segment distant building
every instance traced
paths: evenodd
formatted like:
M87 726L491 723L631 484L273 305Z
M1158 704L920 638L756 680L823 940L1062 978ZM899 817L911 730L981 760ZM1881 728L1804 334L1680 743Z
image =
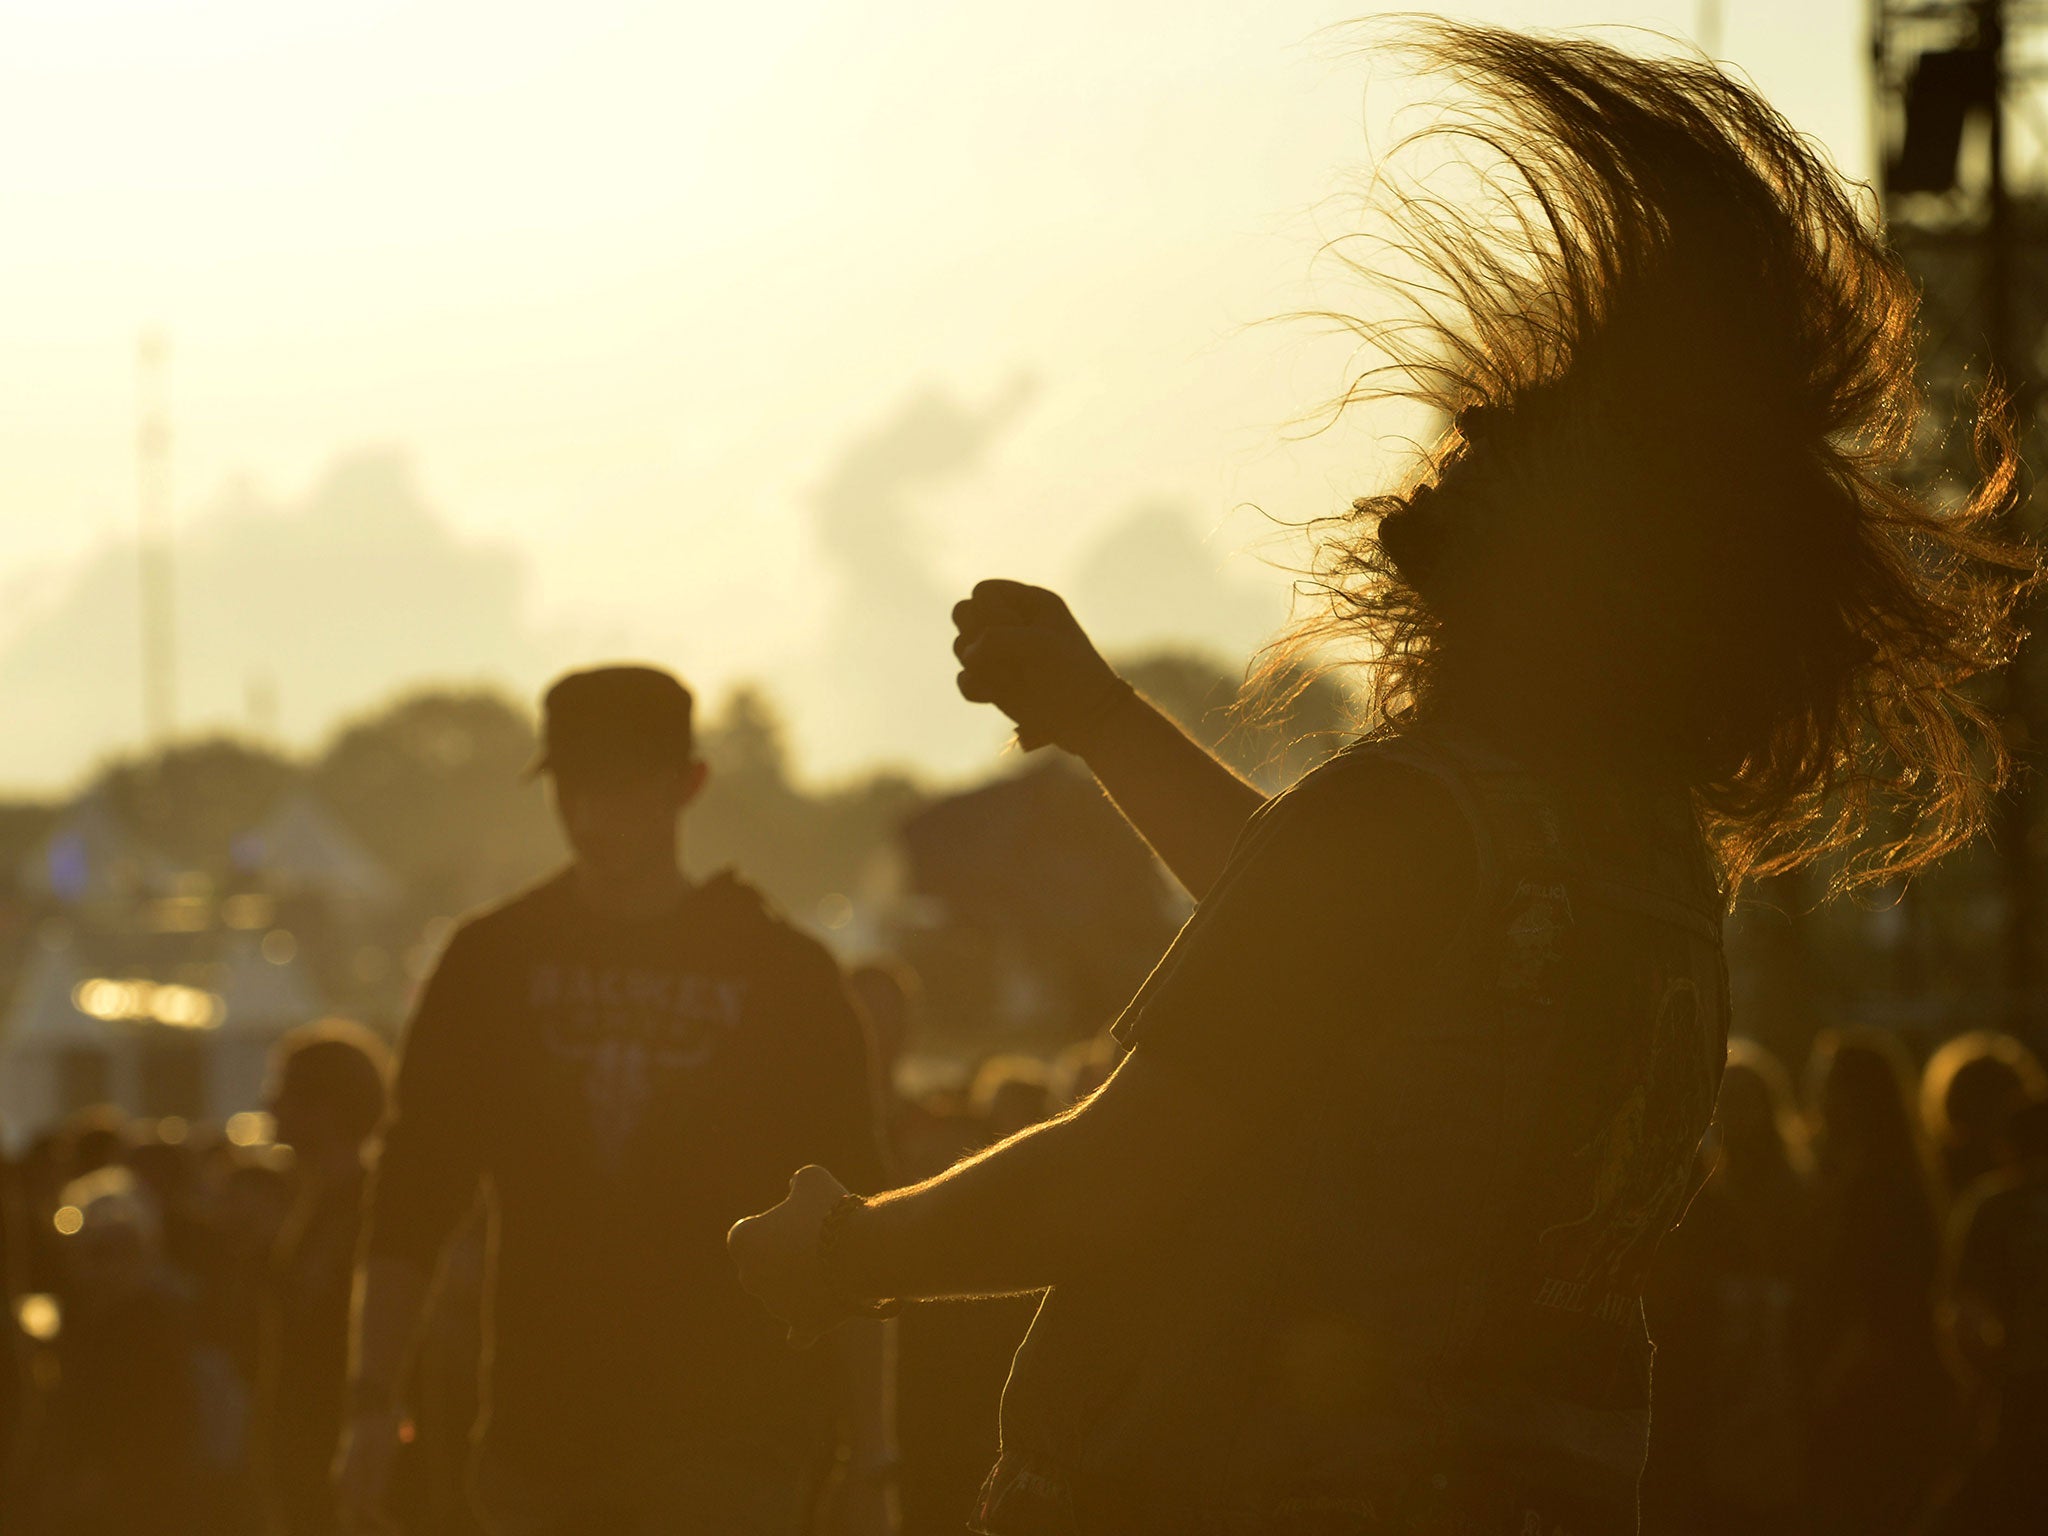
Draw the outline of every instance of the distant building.
M136 839L100 794L84 796L68 810L17 870L18 887L26 894L69 906L115 904L133 901L171 889L177 872L171 863Z
M325 1012L291 945L272 935L185 936L186 959L166 967L162 946L79 932L57 922L39 937L0 1027L0 1135L12 1147L76 1109L107 1102L135 1116L216 1120L261 1107L268 1053L278 1035Z
M311 962L324 948L354 956L363 920L397 905L399 885L312 796L293 792L224 851L220 870L183 870L138 840L102 798L90 795L66 812L17 871L17 886L42 914L0 1018L0 1136L14 1146L75 1109L106 1102L137 1116L215 1120L260 1107L269 1050L280 1033L327 1013L330 999Z
M1056 1041L1087 1036L1109 1023L1159 957L1185 911L1151 854L1089 776L1064 761L1048 758L1015 776L933 802L904 823L900 833L912 923L900 946L926 981L928 1009L936 1026L979 1036Z
M312 793L296 791L286 795L258 827L236 839L231 854L237 869L259 877L266 890L281 896L313 896L346 905L376 908L390 905L400 898L398 883Z

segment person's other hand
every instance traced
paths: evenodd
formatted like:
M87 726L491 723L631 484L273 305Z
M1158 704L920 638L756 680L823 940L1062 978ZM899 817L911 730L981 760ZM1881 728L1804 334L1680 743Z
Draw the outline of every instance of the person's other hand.
M805 1347L861 1310L827 1286L819 1265L819 1247L825 1220L849 1191L824 1168L811 1164L796 1172L785 1200L768 1211L735 1223L728 1233L727 1244L744 1288L762 1302L771 1314L788 1325L791 1345Z
M385 1499L399 1445L402 1412L395 1406L359 1409L351 1415L344 1429L334 1465L333 1480L340 1529L347 1536L384 1536L398 1529L385 1510Z
M1090 732L1128 692L1128 687L1106 662L1061 599L1051 590L1007 580L984 580L953 611L959 691L970 701L992 703L1018 725L1017 740L1026 751L1051 743L1079 753Z

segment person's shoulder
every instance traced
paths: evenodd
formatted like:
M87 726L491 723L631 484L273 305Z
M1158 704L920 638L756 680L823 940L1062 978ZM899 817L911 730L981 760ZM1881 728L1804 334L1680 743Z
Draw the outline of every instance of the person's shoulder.
M703 882L693 907L694 920L713 926L743 952L758 956L766 963L799 975L839 974L837 961L821 941L795 924L768 895L729 868Z
M1985 1232L2002 1229L2008 1223L2026 1220L2048 1195L2048 1177L2022 1169L2000 1169L1980 1176L1958 1195L1954 1207L1953 1225L1959 1230Z
M1365 786L1442 786L1450 775L1437 764L1448 756L1424 740L1392 735L1363 738L1343 746L1301 777L1294 788L1335 794Z
M1446 773L1438 770L1427 756L1397 738L1360 741L1337 752L1271 801L1261 815L1270 823L1289 825L1297 836L1376 836L1394 832L1409 837L1434 833L1454 840L1468 835L1467 817Z
M549 924L558 921L564 907L572 900L570 871L565 868L511 895L470 911L455 922L443 954L459 946L466 949L515 937L537 924Z
M1248 825L1232 855L1229 901L1280 898L1290 907L1351 920L1362 912L1413 903L1423 891L1463 893L1478 876L1480 842L1465 808L1446 778L1412 755L1369 742L1341 750L1263 806Z

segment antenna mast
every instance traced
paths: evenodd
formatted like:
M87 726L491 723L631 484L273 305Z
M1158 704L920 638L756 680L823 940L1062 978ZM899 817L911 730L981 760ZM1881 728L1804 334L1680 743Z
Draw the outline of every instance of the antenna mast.
M160 331L144 332L138 345L138 537L143 721L148 745L161 749L174 733L176 703L171 508L171 443L169 389L169 342Z

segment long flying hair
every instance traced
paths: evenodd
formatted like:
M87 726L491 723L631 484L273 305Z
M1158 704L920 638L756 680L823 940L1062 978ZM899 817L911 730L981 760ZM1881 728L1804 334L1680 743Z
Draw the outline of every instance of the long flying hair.
M1898 259L1823 155L1752 90L1700 59L1638 57L1598 42L1434 21L1404 24L1391 46L1452 88L1435 121L1400 152L1437 150L1465 184L1454 194L1385 172L1376 187L1394 235L1368 252L1338 243L1346 263L1400 303L1394 320L1327 315L1357 332L1383 361L1359 375L1340 404L1397 397L1434 408L1451 422L1405 487L1315 525L1314 609L1268 657L1277 667L1341 641L1362 641L1372 715L1390 729L1455 711L1530 748L1606 761L1689 788L1731 894L1746 878L1796 868L1837 850L1839 886L1910 874L1975 834L2008 770L2007 752L1970 680L2010 659L2020 639L2013 608L2036 574L2032 550L2000 531L2018 487L2015 438L2003 397L1987 389L1973 413L1980 480L1956 497L1914 491L1900 475L1922 410L1915 375L1917 295Z

